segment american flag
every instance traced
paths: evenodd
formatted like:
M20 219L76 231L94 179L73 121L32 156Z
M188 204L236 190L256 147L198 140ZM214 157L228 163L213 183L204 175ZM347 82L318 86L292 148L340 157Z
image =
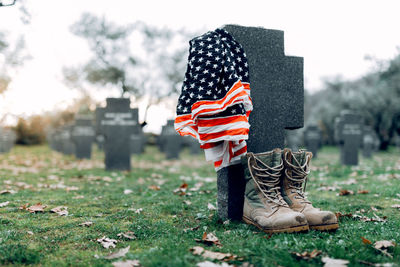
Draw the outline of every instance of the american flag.
M248 136L249 128L248 118L252 108L250 93L249 70L246 55L241 45L226 31L222 29L216 29L193 39L189 42L190 46L187 69L177 107L177 116L175 120L175 129L182 136L189 135L197 139L205 152L206 160L213 161L216 170L229 165L238 163L241 156L247 152L246 140Z

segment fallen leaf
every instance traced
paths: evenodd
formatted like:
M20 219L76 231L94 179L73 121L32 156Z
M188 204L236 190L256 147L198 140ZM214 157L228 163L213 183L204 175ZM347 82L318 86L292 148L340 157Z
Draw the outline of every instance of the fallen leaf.
M56 207L50 210L51 212L56 213L60 216L67 216L68 214L68 210L66 209L69 209L65 206L60 206Z
M88 227L92 225L94 223L90 221L85 222L78 225L80 226L84 226Z
M160 190L160 187L156 185L152 185L148 187L150 188L149 189L157 191Z
M182 201L187 205L191 205L192 203L192 202L188 200L184 200L186 201Z
M360 194L367 194L370 192L367 190L358 190L357 193Z
M182 230L185 232L185 233L189 231L195 231L199 229L200 227L201 226L197 226L192 228L186 228Z
M31 206L26 209L27 210L32 213L40 212L44 212L44 209L48 206L44 205L40 204L42 203L38 203L36 204Z
M31 231L27 231L27 232L29 235L33 235L35 234Z
M108 254L110 255L103 257L106 259L114 259L118 258L123 257L127 254L130 248L130 246L128 246L128 247L120 249L120 250L114 253Z
M201 255L204 251L205 249L204 248L199 246L194 246L196 247L193 247L189 250L195 255Z
M79 196L74 196L73 199L82 199L85 197L82 195L77 195Z
M321 259L324 264L324 267L346 267L349 262L348 260L339 259L335 259L327 257L324 257Z
M361 237L363 243L369 245L373 244L372 243L371 241L363 237Z
M395 204L391 206L392 208L396 208L400 210L400 204Z
M342 214L341 212L336 212L335 214L338 220L339 219L342 217L346 217L351 218L353 217L353 214L351 213Z
M183 183L182 185L174 190L173 191L174 194L180 194L178 195L182 196L186 194L187 187L188 189L188 185L187 183Z
M132 240L136 239L136 237L134 233L135 232L129 231L125 233L120 233L116 235L121 238L123 238L121 237Z
M236 256L229 253L213 252L214 251L205 250L202 255L202 257L207 258L218 260L221 260L228 261L232 260L236 258Z
M203 239L195 239L196 243L197 242L203 243L210 246L214 244L219 247L222 246L222 245L217 237L212 233L210 233L204 232L202 238Z
M11 202L8 201L0 203L0 207L4 207L8 205L8 204Z
M131 194L133 191L129 189L125 189L124 192L124 194Z
M339 193L339 196L353 195L355 193L351 190L343 189L341 189Z
M97 243L98 241L104 248L109 249L110 247L115 248L116 246L117 240L108 238L104 236L104 237L100 238L102 239L97 239Z
M314 249L314 250L310 252L306 251L302 253L294 252L291 253L296 256L299 259L308 260L312 259L316 257L322 253L322 251Z
M379 249L386 249L390 247L394 247L395 245L396 244L392 241L384 240L380 240L382 241L378 241L374 243L374 248Z
M1 192L0 190L0 195L7 194L13 194L17 193L17 191L11 190L2 190Z
M357 184L357 180L356 180L352 178L349 179L343 182L341 182L341 184L350 185Z
M114 262L111 264L115 267L140 267L141 265L139 260L129 260L125 261Z
M213 204L209 203L208 202L208 206L207 206L209 210L217 210L217 209Z
M138 208L140 209L136 209L135 212L136 214L140 214L143 210L143 208Z
M200 190L203 185L203 183L201 182L197 182L199 183L196 183L193 187L188 190L192 191L196 191Z

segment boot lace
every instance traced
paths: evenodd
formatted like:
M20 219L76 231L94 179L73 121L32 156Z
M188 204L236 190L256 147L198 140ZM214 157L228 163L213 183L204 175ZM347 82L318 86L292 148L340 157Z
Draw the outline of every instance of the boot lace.
M267 199L268 203L274 203L271 209L275 209L280 206L289 207L287 203L283 199L280 192L280 184L279 186L281 173L284 167L283 162L275 167L271 167L267 165L252 154L248 159L248 165L251 176L260 191L266 199ZM251 158L255 159L256 163L261 165L265 168L260 167L255 164L252 167L250 162ZM253 169L258 173L254 174L252 170Z
M297 159L293 156L296 165L295 165L288 161L285 154L285 163L291 168L285 168L285 174L289 181L288 185L291 190L292 193L297 193L297 197L296 195L295 198L300 199L302 199L301 203L311 204L311 203L307 198L305 195L307 181L310 171L308 167L308 164L310 156L306 154L306 159L304 164L302 165L299 163ZM303 186L303 182L304 184L304 189Z

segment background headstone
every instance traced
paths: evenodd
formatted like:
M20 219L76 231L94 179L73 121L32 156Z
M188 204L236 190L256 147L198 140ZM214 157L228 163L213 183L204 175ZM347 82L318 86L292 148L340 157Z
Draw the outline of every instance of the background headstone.
M8 153L13 147L15 143L16 139L16 135L14 131L12 130L0 127L0 154L4 153Z
M104 148L105 154L105 160L106 170L130 170L131 166L130 155L131 157L130 146L130 139L135 127L138 123L136 119L138 116L138 109L130 110L130 100L127 98L107 98L107 105L103 112L100 112L100 121L99 132L104 136L105 140Z
M363 157L367 158L371 158L374 151L375 145L376 147L376 142L374 134L373 135L374 132L371 126L364 126L363 133L362 147L362 151Z
M190 154L195 155L202 154L203 150L200 147L200 145L198 141L192 137L190 136L184 136L183 138L183 142L185 146L189 148Z
M358 154L362 141L363 125L361 116L354 112L347 110L341 112L340 118L337 122L336 126L337 136L338 142L341 150L341 154L340 158L343 165L358 165Z
M61 153L65 154L66 155L73 155L75 152L75 146L73 142L72 141L71 136L72 124L66 124L60 128L59 136L59 140L61 143L60 149Z
M86 116L80 115L75 118L75 123L72 127L71 132L71 138L75 145L75 154L76 158L80 159L84 158L91 159L92 145L95 139L95 130L93 124L93 116Z
M289 148L293 151L295 152L299 150L299 148L301 145L301 139L302 139L297 131L293 130L285 130L285 142L284 147Z
M159 139L159 145L161 149L161 151L165 153L167 159L176 159L178 158L183 146L183 137L181 136L175 131L174 126L174 120L168 120L166 125L163 126L162 129Z
M250 74L250 83L253 108L249 121L251 126L247 148L249 152L260 153L284 147L284 130L302 128L304 121L304 95L303 72L303 58L284 56L284 31L266 29L259 27L246 27L235 25L227 25L223 27L242 45L247 56ZM238 164L219 170L217 174L218 198L218 213L221 219L242 219L245 184L242 165Z
M312 152L314 158L317 158L317 153L320 148L322 144L322 133L318 126L314 124L309 124L306 128L304 132L304 144L308 151Z
M143 132L141 125L140 126L138 116L139 112L137 108L132 110L138 115L133 119L138 123L133 127L133 131L131 137L130 136L131 142L131 146L130 144L131 150L131 154L142 154L145 150L146 139Z

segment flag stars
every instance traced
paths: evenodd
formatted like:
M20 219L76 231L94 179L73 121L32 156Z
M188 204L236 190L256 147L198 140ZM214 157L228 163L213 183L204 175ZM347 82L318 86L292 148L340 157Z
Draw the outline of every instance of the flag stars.
M236 114L237 110L236 112L236 109L232 109L231 112L232 114Z
M205 81L206 83L205 78L202 78L200 81L200 83L205 83Z
M208 59L206 62L206 66L210 65L211 63Z
M211 95L212 94L211 90L209 90L205 93L208 95Z
M202 57L198 59L198 62L201 62L199 63L203 62L204 59Z
M206 68L203 72L203 74L205 74L209 73L209 72Z
M198 52L199 54L203 54L203 50L201 48Z
M219 52L221 50L218 48L213 49L217 52Z
M214 69L217 69L218 67L217 63L216 65L215 63L213 66Z
M183 114L184 113L188 111L188 108L186 106L183 110Z
M211 87L213 87L214 83L215 82L210 81L212 82L208 82L208 86Z
M214 60L219 61L220 59L220 57L218 56L214 58L216 59Z
M211 73L211 77L214 78L216 77L215 73Z
M204 88L201 86L199 86L198 89L200 91L202 91Z
M211 51L210 53L209 51L207 54L208 57L211 57L212 55Z
M189 95L191 99L192 98L194 97L194 93L190 93Z
M204 42L202 40L199 44L200 46L204 46Z
M236 53L239 53L240 52L240 48L238 47L235 48Z
M202 99L203 97L203 96L199 94L197 97L198 99Z
M237 57L237 61L240 62L243 60L239 57Z
M214 45L210 44L206 47L209 49L213 48L213 46Z

